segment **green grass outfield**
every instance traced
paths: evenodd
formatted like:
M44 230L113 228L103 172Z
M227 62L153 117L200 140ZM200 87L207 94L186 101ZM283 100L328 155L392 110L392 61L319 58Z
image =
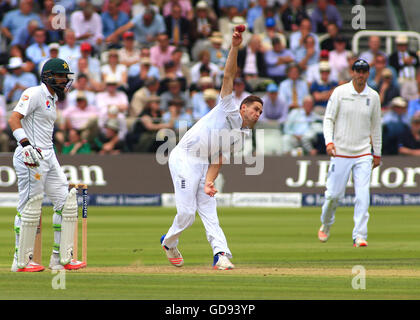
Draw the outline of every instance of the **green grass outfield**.
M116 207L90 207L88 211L88 267L83 270L65 273L65 290L52 289L55 275L48 270L41 273L13 273L9 271L14 247L13 221L15 209L0 208L0 299L152 299L156 300L197 299L251 299L420 299L420 207L372 207L369 225L369 247L353 249L351 235L353 224L352 208L339 208L328 243L320 243L317 238L320 208L282 209L238 208L219 208L219 218L234 256L235 271L216 271L211 269L212 255L202 224L198 216L194 225L182 235L179 247L185 259L184 268L171 267L159 243L160 236L167 231L174 217L174 209L149 207L128 208ZM43 214L43 264L48 265L52 242L52 210L46 207ZM352 288L352 267L361 264L366 270L366 290L356 290Z

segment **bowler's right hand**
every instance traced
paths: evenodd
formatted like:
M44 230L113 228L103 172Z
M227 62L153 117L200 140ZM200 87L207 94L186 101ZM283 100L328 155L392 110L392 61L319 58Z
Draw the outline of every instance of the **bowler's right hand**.
M23 141L25 142L21 142L22 147L23 147L22 151L22 155L25 166L32 168L38 167L40 166L40 162L43 158L42 153L42 151L38 148L33 147L28 141Z

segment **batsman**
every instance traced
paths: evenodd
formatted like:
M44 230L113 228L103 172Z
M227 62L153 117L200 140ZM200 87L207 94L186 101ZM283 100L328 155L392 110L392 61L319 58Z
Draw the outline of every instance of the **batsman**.
M75 188L69 191L67 179L60 166L53 148L53 135L54 125L57 115L56 104L59 99L64 99L66 93L72 84L74 76L65 60L53 58L44 63L41 73L41 85L24 90L8 121L9 125L18 144L13 157L13 163L17 176L18 182L19 200L14 223L16 237L14 257L11 272L37 272L45 270L43 266L33 261L33 257L37 227L40 220L44 192L52 202L54 211L53 217L54 243L49 268L53 270L70 269L78 269L86 265L82 262L72 259L73 243L75 228L77 221L77 192Z

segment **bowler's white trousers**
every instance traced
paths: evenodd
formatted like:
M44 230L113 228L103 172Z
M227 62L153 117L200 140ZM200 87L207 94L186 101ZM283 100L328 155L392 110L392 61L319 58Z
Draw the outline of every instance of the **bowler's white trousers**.
M367 226L369 218L368 210L370 202L370 183L372 168L372 161L373 157L369 155L354 158L332 157L328 173L324 204L322 208L321 221L327 229L334 223L336 210L339 204L339 200L344 196L347 183L349 179L350 173L352 173L355 193L354 222L354 227L352 235L353 239L360 238L367 239L368 230Z
M228 257L233 257L228 247L226 238L219 224L216 205L216 199L207 195L204 191L205 179L208 168L208 164L197 158L192 157L179 147L175 147L171 153L169 159L169 167L174 186L177 213L172 224L165 237L163 244L170 248L177 246L181 233L193 224L197 210L205 228L207 239L212 247L213 255L219 252L225 252Z

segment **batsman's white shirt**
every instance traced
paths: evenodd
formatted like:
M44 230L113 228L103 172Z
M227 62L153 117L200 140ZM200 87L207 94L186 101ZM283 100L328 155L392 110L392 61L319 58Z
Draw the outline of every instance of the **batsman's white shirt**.
M68 193L67 186L67 179L59 164L54 151L52 139L54 127L54 123L56 119L56 107L57 95L52 95L48 90L45 84L41 84L40 86L32 87L25 90L13 111L16 111L24 116L21 120L22 127L26 134L30 143L41 150L43 157L38 168L29 168L24 165L21 153L22 149L20 145L16 148L13 159L14 166L18 180L19 199L18 212L23 208L29 198L37 194L45 192L54 205L54 210L61 210Z
M220 153L226 158L235 144L243 142L243 135L247 134L247 130L241 130L242 118L239 112L239 106L234 104L233 94L223 97L215 107L195 124L183 137L171 153L169 159L169 166L174 186L177 212L172 225L166 235L163 243L170 248L177 246L179 237L184 230L193 224L195 217L195 213L198 212L203 222L208 240L214 253L225 252L228 257L232 256L227 244L226 238L219 224L216 207L216 199L207 195L204 191L205 179L211 158L217 159Z

